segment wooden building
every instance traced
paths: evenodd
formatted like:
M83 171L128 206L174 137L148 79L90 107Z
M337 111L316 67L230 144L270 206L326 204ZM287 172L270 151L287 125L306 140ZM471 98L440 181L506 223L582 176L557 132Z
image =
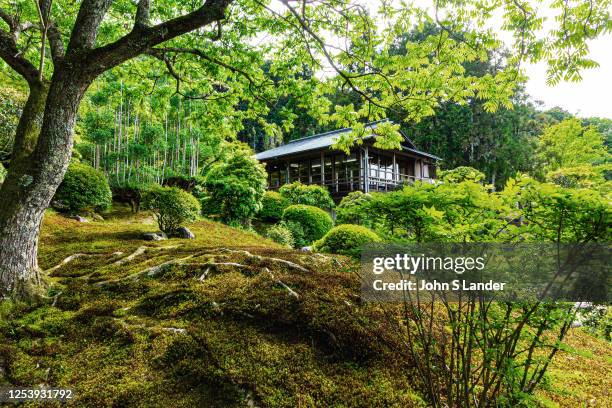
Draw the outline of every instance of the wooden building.
M441 159L431 154L419 151L406 134L400 150L383 150L374 147L375 134L366 137L362 146L355 146L348 155L331 147L340 135L350 132L351 128L347 128L297 139L275 148L257 154L256 159L265 164L269 177L268 184L270 190L276 190L284 184L299 181L305 184L316 184L326 186L336 201L350 192L359 190L364 192L381 191L390 191L406 183L411 183L417 180L431 181L435 178L437 161ZM374 130L381 121L368 124L366 129Z

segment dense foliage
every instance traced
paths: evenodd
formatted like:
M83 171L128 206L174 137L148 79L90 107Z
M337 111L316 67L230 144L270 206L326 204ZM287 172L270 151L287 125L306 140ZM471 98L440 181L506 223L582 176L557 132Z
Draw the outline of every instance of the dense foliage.
M160 230L170 235L176 234L178 230L184 223L191 222L197 219L201 209L200 204L194 196L176 187L164 187L156 186L145 192L143 199L143 207L151 211L155 214Z
M334 206L334 202L327 188L315 184L307 185L298 182L294 182L292 183L283 185L279 190L280 195L291 205L300 204L314 206L326 210L331 210Z
M55 195L54 200L58 202L58 208L67 210L72 213L84 210L106 210L111 204L111 200L112 196L109 184L104 174L85 164L79 163L71 163L62 182L59 187Z
M461 166L456 168L448 170L444 170L439 172L439 179L444 182L449 183L459 183L465 181L470 181L478 183L482 183L484 181L485 177L484 173L472 167L466 166Z
M292 231L284 223L280 223L272 226L266 231L266 237L277 243L278 243L284 246L293 247L294 245L294 240Z
M0 165L0 182L1 184L4 180L5 175L6 177L6 170L2 164L1 162Z
M381 238L374 232L366 227L360 225L346 224L342 224L333 228L322 238L314 243L313 250L324 252L345 255L357 258L360 256L364 245L370 243L381 242Z
M559 123L546 128L539 140L536 158L539 166L536 175L540 178L565 187L576 188L589 188L598 190L605 194L611 191L610 171L612 167L612 155L610 151L610 146L606 146L604 136L595 125L585 125L575 118L568 118Z
M213 165L207 174L205 184L207 192L206 207L216 209L222 221L228 224L249 227L252 219L261 208L261 202L265 192L267 175L262 165L252 156L252 152L248 149L237 149L224 161Z
M292 231L294 239L294 245L298 247L308 245L324 236L333 226L333 222L330 215L323 210L317 207L300 204L288 206L284 211L282 219L287 227Z
M344 196L336 209L336 223L341 224L356 224L361 225L368 222L369 214L362 211L365 207L365 203L372 199L372 195L370 194L359 191L354 191Z
M19 119L25 100L24 94L3 83L3 85L0 89L0 162L6 161L10 156L13 149L14 137Z
M280 193L273 191L266 191L262 199L261 208L258 214L259 218L265 221L277 221L281 219L284 210L289 204L285 198L280 194Z

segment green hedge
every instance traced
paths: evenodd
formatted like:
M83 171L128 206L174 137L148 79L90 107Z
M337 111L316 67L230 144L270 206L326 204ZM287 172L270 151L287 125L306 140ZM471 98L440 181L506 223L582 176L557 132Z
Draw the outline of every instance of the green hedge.
M335 205L327 188L316 185L305 185L299 182L294 182L294 183L283 185L279 190L280 194L290 205L301 204L313 206L327 210L333 209Z
M88 165L80 163L71 163L68 168L63 180L56 192L54 200L60 202L63 208L72 213L74 213L85 210L105 210L112 204L112 196L108 181L105 175L101 172Z
M313 206L297 204L289 206L284 210L282 219L291 230L294 236L295 246L298 247L308 245L324 236L332 227L333 223L332 219L328 213L321 209Z
M381 238L373 231L363 226L351 224L345 224L334 227L325 236L314 244L313 249L317 251L345 255L358 258L360 256L363 245L373 242L381 242Z
M179 228L184 223L196 220L201 210L199 201L191 194L177 187L165 187L157 186L152 188L144 194L143 201L144 208L150 210L155 214L160 230L170 235L175 234Z
M262 202L262 207L258 214L259 218L266 221L277 221L281 219L283 214L284 209L290 204L282 197L280 193L273 191L266 191L263 197Z

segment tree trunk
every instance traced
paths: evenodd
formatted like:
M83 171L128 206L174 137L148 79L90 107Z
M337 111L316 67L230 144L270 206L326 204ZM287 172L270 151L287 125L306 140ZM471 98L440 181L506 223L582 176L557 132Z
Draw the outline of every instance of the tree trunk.
M16 154L12 161L5 181L0 189L0 294L20 299L26 299L36 294L40 288L41 278L37 261L38 237L41 223L44 213L62 180L71 156L73 140L73 132L78 106L88 83L84 81L77 81L74 73L63 71L58 68L47 91L45 86L33 86L19 124L16 137Z

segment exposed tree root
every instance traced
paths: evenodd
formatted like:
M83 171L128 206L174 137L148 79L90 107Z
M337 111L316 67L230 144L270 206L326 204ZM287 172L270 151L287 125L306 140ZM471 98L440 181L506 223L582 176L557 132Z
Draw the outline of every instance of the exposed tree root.
M310 272L307 268L290 261L284 259L255 255L245 250L232 250L227 248L223 248L218 251L231 253L240 254L252 260L259 261L267 261L275 263L279 263L284 265L292 269L298 270L302 272Z
M93 254L92 254L77 253L67 257L63 260L57 265L45 271L46 274L51 274L64 265L78 258L82 257L93 256Z
M184 334L188 331L187 330L182 328L168 327L163 327L162 330L171 332L173 333Z
M174 264L183 264L183 261L187 260L195 256L191 255L186 257L178 259L173 259L165 262L161 264L150 267L142 271L137 272L118 279L108 280L95 283L96 286L101 286L126 280L139 278L141 276L146 275L150 277L154 276L164 269L166 266Z
M274 275L268 268L264 268L264 270L268 272L271 277L277 284L281 285L284 289L288 291L288 294L296 299L299 299L299 296L297 292L296 292L283 282L279 279L277 279Z
M150 247L142 246L137 248L134 252L129 255L114 262L113 265L121 265L128 262L132 261L132 260L150 250L159 250L174 249L180 247L180 245L172 245L174 246L156 247Z
M120 259L113 263L113 265L120 265L129 262L138 256L143 254L146 252L147 248L148 247L142 246L138 248L137 247L136 251L125 257Z

